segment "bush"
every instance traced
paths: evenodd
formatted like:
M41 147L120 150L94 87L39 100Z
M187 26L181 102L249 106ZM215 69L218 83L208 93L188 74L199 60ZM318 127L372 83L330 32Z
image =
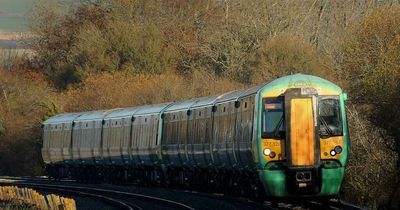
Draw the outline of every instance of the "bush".
M324 63L328 59L320 54L315 47L314 47L300 38L287 34L281 34L264 41L259 51L261 62L261 66L257 76L260 79L269 80L278 77L296 73L312 74L313 75L321 76L328 79L334 79L329 73L330 69L328 69Z
M350 157L346 171L342 191L342 197L349 202L364 206L368 206L374 209L388 208L391 199L397 199L392 196L397 187L395 185L397 178L396 174L398 157L395 146L395 140L384 130L375 126L368 121L362 113L367 112L369 107L357 110L354 105L348 106L348 117L351 141L351 148Z
M385 130L387 135L395 137L395 148L398 155L400 152L400 126L400 112L397 110L400 105L400 59L399 61L400 54L400 5L383 6L373 10L358 24L353 26L342 47L342 51L339 55L340 72L343 80L348 81L348 85L352 98L352 102L360 105L367 104L371 107L365 116L376 126ZM397 196L400 195L400 183L389 177L383 177L392 183L393 186L397 185ZM399 169L400 165L400 160L397 163L397 175L399 181L400 175ZM398 201L395 205L400 206L398 198L392 197L393 201ZM382 144L386 144L389 142L383 141Z
M0 99L0 140L1 144L0 149L0 161L3 165L0 168L0 173L4 175L36 175L41 174L42 168L40 151L41 147L41 129L40 124L43 119L57 112L57 109L52 98L54 94L53 90L46 83L43 76L36 73L24 74L13 72L8 72L0 71L0 86L1 90Z
M398 82L400 78L400 61L398 58L400 55L400 5L394 5L390 7L386 6L374 10L359 24L354 26L343 46L342 56L340 60L343 77L348 81L352 81L350 88L358 98L353 98L358 102L374 102L389 103L400 100L398 93L400 86Z
M102 29L106 23L110 18L106 9L105 4L90 3L89 1L83 3L78 6L65 7L61 7L57 1L37 1L30 19L30 30L33 35L26 41L28 46L34 51L35 55L31 60L31 64L33 68L43 72L49 76L57 87L64 88L69 84L79 82L82 78L82 76L75 66L68 62L71 49L75 45L76 36L83 27L88 24L92 24Z
M75 84L81 81L89 72L114 71L122 70L137 73L144 73L159 74L165 70L169 61L169 49L164 45L162 32L152 23L141 23L135 19L138 12L137 3L114 0L100 3L90 1L72 6L68 11L57 11L57 5L46 3L38 4L32 17L31 31L35 34L28 42L29 46L34 50L36 56L33 60L35 68L46 73L57 87L65 88L70 84ZM129 13L128 17L124 16Z
M205 71L199 71L194 74L192 78L188 78L170 73L171 74L153 75L152 76L145 74L133 75L126 72L121 72L94 74L89 75L82 84L65 92L65 98L67 102L64 108L67 111L87 111L99 109L110 109L118 107L128 107L147 104L170 102L187 99L195 97L214 95L219 93L238 88L238 84L222 79L217 79Z

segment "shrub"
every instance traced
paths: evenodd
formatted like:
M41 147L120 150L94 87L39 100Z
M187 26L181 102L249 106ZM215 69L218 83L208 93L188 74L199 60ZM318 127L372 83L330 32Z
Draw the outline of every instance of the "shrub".
M342 56L340 60L341 64L341 72L347 81L351 81L350 88L358 97L354 99L358 102L374 102L378 101L385 103L399 101L398 93L400 86L398 82L400 78L400 60L397 59L400 55L400 5L394 5L390 7L386 6L374 10L359 24L354 26L343 46Z
M121 72L94 74L88 76L83 83L78 86L67 91L64 98L68 101L65 106L65 110L70 111L86 111L98 109L110 109L118 107L129 107L139 105L178 101L195 97L213 95L238 88L237 84L223 79L217 79L205 71L198 71L189 79L172 73L152 76L144 74L137 75L133 75L126 72Z
M400 54L400 6L396 4L395 5L383 6L373 10L358 24L353 26L342 47L342 51L339 57L340 71L342 79L347 81L351 95L353 96L352 101L358 105L367 104L371 106L367 113L366 117L378 127L385 130L387 135L393 136L396 141L395 147L398 155L400 152L400 145L399 141L400 129L399 125L400 121L400 113L398 110L400 103L400 98L399 94L400 90L400 59L399 61ZM397 197L400 193L400 182L396 182L388 177L386 178L392 182L392 185L397 185ZM397 163L397 173L399 179L400 177L399 170L400 164L400 160ZM399 204L398 197L391 198ZM388 144L384 140L382 143Z
M345 180L342 189L342 197L349 202L364 206L368 206L377 209L388 208L391 199L398 199L392 196L397 187L393 184L397 179L396 172L398 157L395 146L395 140L384 130L375 126L368 121L365 116L361 114L368 111L369 107L357 110L354 105L348 106L348 117L351 141L351 151L349 160L345 175Z
M82 27L88 24L92 24L100 28L102 28L110 18L106 9L105 4L93 3L88 1L77 6L73 6L66 8L61 6L55 1L37 1L30 19L30 30L33 35L26 42L29 47L35 52L35 57L31 58L32 67L47 74L53 81L56 86L64 88L71 83L75 83L81 80L81 72L77 71L75 67L68 62L70 51L74 44L76 39L76 35L80 31Z
M41 129L40 124L42 120L48 116L54 115L57 111L57 107L54 104L54 93L51 87L48 86L44 79L43 75L35 73L23 74L15 72L8 72L0 71L0 87L1 91L0 98L0 143L0 162L3 164L0 168L0 173L10 175L31 175L40 174L42 169L40 156L41 140Z
M64 89L70 84L75 84L81 81L89 72L112 71L118 71L122 70L137 73L143 73L158 74L164 71L168 67L170 52L164 43L163 33L152 23L146 23L136 19L141 9L136 6L140 3L114 0L116 1L105 1L101 3L89 1L72 6L66 11L57 11L57 5L46 3L38 4L31 19L31 30L34 35L28 42L29 46L34 50L36 56L33 60L35 68L46 73L56 86Z

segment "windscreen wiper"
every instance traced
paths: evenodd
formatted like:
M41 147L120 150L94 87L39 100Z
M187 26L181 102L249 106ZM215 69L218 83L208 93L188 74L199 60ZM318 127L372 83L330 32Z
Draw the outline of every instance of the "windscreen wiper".
M334 136L333 133L333 132L329 127L325 120L324 121L323 117L320 116L320 120L324 126L325 131L329 134L328 135L324 135L322 136L327 137Z
M273 137L275 138L280 137L282 136L280 135L279 134L279 129L283 122L284 116L283 118L283 114L282 116L274 129Z

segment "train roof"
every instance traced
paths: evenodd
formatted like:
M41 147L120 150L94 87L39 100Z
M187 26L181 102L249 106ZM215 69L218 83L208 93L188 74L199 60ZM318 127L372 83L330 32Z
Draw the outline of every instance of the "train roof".
M138 115L145 115L150 114L159 113L171 104L172 103L164 103L162 104L148 105L133 107L121 108L117 110L112 112L104 117L104 119L118 118L121 117L128 117Z
M222 103L228 101L239 100L237 99L250 95L255 94L265 85L260 85L254 87L241 90L233 91L226 93L217 98L218 99L214 102L217 103Z
M342 92L341 88L332 82L317 76L308 75L304 74L292 74L294 75L290 75L278 78L266 84L262 89L286 88L307 87L317 87L323 89L330 89L340 93Z
M63 123L70 122L72 123L73 120L81 115L83 113L64 113L52 117L43 122L43 124Z
M238 100L238 99L249 95L256 94L258 90L259 90L265 85L260 85L258 86L241 90L237 90L229 92L216 96L204 97L198 98L194 98L187 100L179 102L176 102L172 104L167 109L166 107L165 112L181 110L188 110L188 109L201 107L208 106L212 106L217 103L222 103L228 101L233 101Z
M115 111L120 110L120 108L116 108L118 109L103 110L99 110L95 111L85 112L81 113L81 115L77 117L74 121L78 121L93 120L103 120L105 116L106 116L111 113Z
M209 96L211 97L206 97L198 98L198 100L193 104L192 105L190 108L194 108L208 106L212 106L215 102L218 97L219 96Z
M176 102L172 104L164 110L166 112L180 110L190 109L189 108L197 101L199 100L196 98L192 98L194 99L191 99L183 101Z
M173 103L161 103L163 104L148 105L142 106L137 108L141 108L134 114L137 115L141 115L154 114L159 113L172 104Z
M268 83L250 88L228 92L217 96L213 96L197 98L193 98L188 100L171 103L166 103L133 107L123 108L77 113L68 113L57 115L46 120L43 124L47 124L85 120L106 119L141 115L156 114L166 111L167 112L181 110L187 110L193 108L208 106L229 101L239 100L240 98L258 93L260 91L269 91L279 89L283 92L288 88L305 87L316 87L319 89L328 89L340 94L343 90L335 84L322 78L316 76L301 74L294 74L278 78Z
M117 118L122 117L130 117L134 115L136 113L142 108L140 107L129 107L125 108L121 108L110 113L103 118L106 119Z

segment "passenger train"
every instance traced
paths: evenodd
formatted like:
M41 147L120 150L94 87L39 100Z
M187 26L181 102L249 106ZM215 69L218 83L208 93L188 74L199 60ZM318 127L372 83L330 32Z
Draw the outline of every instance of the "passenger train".
M67 113L54 116L43 122L43 143L42 154L48 176L55 179L70 178L78 180L127 181L176 187L185 187L210 191L235 192L251 195L263 194L274 197L303 196L333 196L339 194L349 153L349 136L347 124L345 103L347 96L340 87L322 78L309 75L295 74L279 78L259 86L243 90L234 91L215 96L198 98L170 103L77 113Z

